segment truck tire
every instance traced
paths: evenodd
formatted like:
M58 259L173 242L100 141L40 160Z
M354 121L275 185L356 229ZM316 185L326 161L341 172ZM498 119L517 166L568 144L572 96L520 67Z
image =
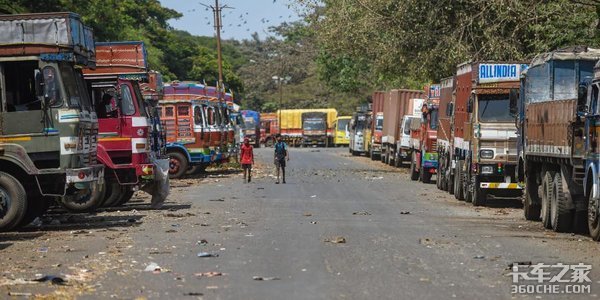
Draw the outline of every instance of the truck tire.
M471 200L473 206L481 206L485 205L487 198L487 192L479 187L479 182L476 177L477 176L473 176L471 182L472 186L471 191L472 191Z
M419 179L419 173L416 169L416 167L414 153L413 154L411 158L410 171L410 179L413 181L415 181Z
M454 177L451 175L449 175L446 180L447 190L450 195L454 194Z
M551 218L551 207L553 191L552 192L553 186L553 172L549 171L546 171L543 178L542 182L541 213L541 220L544 227L548 229L552 229Z
M17 179L10 174L0 171L0 231L8 231L14 229L21 221L24 217L27 209L27 199L25 189Z
M438 161L438 166L436 172L436 186L438 189L443 191L444 189L442 180L440 174L441 174L440 169L440 165Z
M421 182L426 183L424 184L429 184L431 181L432 174L427 171L427 170L422 167L420 169L420 178Z
M587 212L588 214L587 221L590 237L595 241L600 241L600 220L599 199L597 198L593 198L592 184L591 179L587 185L587 199L588 207Z
M27 195L27 208L25 214L23 218L19 223L18 227L23 227L28 225L34 220L39 217L43 216L47 211L53 202L54 202L52 197L45 197L36 192L35 195Z
M133 196L135 191L133 189L129 188L124 192L118 200L115 206L121 206L123 205L132 199L132 195Z
M464 182L462 172L462 165L463 161L459 160L460 161L457 161L456 167L454 175L454 195L457 200L461 201L465 200L463 192L463 188Z
M540 198L538 194L538 187L534 179L529 176L525 176L525 181L526 185L522 197L524 215L526 220L535 221L539 221L540 219L541 206L540 203Z
M470 203L472 203L473 198L472 200L473 193L471 187L471 183L467 182L466 179L466 175L463 175L463 192L462 192L464 196L465 202Z
M85 212L91 212L103 205L106 191L106 183L101 184L96 184L97 191L95 193L90 189L83 190L71 195L67 195L61 198L60 205L69 211L78 213Z
M206 165L196 165L189 167L190 168L186 171L186 175L193 175L205 172L207 167Z
M554 177L553 184L553 194L551 208L551 219L552 229L557 232L571 232L573 228L573 210L569 208L570 206L570 202L563 190L562 181L562 177L561 172L557 172Z
M400 155L396 155L394 159L394 167L399 168L400 168L402 164L402 159L398 156Z
M182 153L178 152L168 152L169 162L169 179L175 179L179 178L183 176L187 170L189 164L186 157Z
M124 194L126 190L126 186L124 186L120 185L117 181L113 180L111 181L105 181L105 193L104 202L102 206L105 207L114 207L118 201L120 197Z

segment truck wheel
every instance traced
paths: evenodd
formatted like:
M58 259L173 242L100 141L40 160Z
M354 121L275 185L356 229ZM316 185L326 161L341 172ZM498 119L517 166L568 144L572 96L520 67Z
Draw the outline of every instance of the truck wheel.
M91 212L100 207L104 203L104 199L106 191L106 183L101 184L95 184L93 188L88 189L78 190L76 193L62 197L60 203L63 207L69 211L78 213L83 212Z
M448 193L451 194L451 195L455 193L454 186L454 177L451 175L449 175L446 180L447 188Z
M126 186L124 186L120 185L117 181L105 181L105 186L106 184L105 191L106 189L105 194L103 207L114 207L118 201L120 197L124 194L126 190Z
M589 234L594 241L600 241L600 211L598 206L599 204L598 198L593 198L592 193L593 193L591 187L591 182L588 182L587 187L588 208L587 211L588 215L587 218L587 222L589 230Z
M472 193L471 198L473 206L484 206L487 199L487 192L479 187L478 181L474 175L471 181L472 187Z
M540 219L541 206L540 205L540 199L538 193L538 187L534 180L530 176L526 176L525 179L526 185L522 195L524 210L524 215L526 220L535 221L539 221Z
M438 161L438 166L436 172L436 186L438 189L439 190L444 190L443 182L441 176L440 165Z
M471 184L464 179L463 178L464 182L463 186L463 190L462 192L464 196L465 202L470 203L472 203L472 196L473 196L471 188L470 190ZM463 177L465 176L464 174Z
M169 152L168 155L170 161L169 162L169 178L171 179L175 179L179 178L184 175L188 168L188 163L187 159L184 155L179 152Z
M400 157L398 156L400 155L396 155L394 159L394 167L398 168L401 167L402 163L402 161Z
M10 174L0 171L0 231L7 231L12 229L19 225L19 224L25 215L27 208L27 199L25 189L17 179Z
M464 183L462 173L462 161L458 160L460 161L457 161L456 166L454 178L454 195L456 199L460 201L464 200L463 187Z
M413 181L415 181L419 179L419 173L416 169L415 159L413 154L411 161L410 170L410 179Z
M34 193L37 195L27 196L27 208L23 218L20 222L18 227L28 226L27 225L37 218L42 216L49 208L53 202L53 197L46 197L42 196L38 193Z
M118 200L115 206L121 206L130 201L132 197L134 194L134 190L130 188L128 188L121 196Z
M426 184L429 184L431 181L432 174L427 171L426 169L422 168L420 169L421 177L421 181Z
M552 188L553 190L553 180L552 178L553 174L549 171L547 171L544 176L542 183L541 212L541 219L544 227L548 229L552 229L551 218L551 204L552 200L551 200L553 193Z
M553 192L551 208L551 222L553 230L557 232L568 232L572 231L573 221L573 210L569 208L569 200L563 191L562 180L562 176L560 172L557 172L554 177L553 184Z

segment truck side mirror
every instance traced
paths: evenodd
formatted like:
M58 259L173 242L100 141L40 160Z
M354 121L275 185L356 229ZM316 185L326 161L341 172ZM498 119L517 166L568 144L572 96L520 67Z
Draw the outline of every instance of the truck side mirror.
M473 109L473 107L474 95L472 94L469 98L469 99L467 103L467 108L466 106L467 113L472 113Z
M37 97L43 97L44 95L44 82L42 74L40 71L41 70L35 70L35 75L34 73L35 79L35 92Z
M510 89L509 94L509 110L511 115L516 115L517 113L517 108L518 94L517 89Z
M587 98L587 85L583 84L580 84L578 88L577 108L578 112L586 112L587 110L586 103Z

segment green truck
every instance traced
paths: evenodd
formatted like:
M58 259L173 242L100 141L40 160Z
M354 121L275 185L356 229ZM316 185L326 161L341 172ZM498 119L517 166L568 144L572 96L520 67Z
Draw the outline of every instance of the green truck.
M92 30L84 25L78 15L71 13L45 13L41 14L0 15L0 226L0 230L4 231L28 224L43 213L55 200L70 211L87 211L95 209L103 200L104 185L102 181L104 169L96 160L98 123L96 115L91 106L81 67L95 67L95 50Z

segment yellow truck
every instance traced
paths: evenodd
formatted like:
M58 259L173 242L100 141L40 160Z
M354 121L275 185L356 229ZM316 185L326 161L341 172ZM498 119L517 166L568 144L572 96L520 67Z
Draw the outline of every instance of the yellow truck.
M349 124L352 116L340 116L334 121L333 128L333 143L336 147L345 146L349 146L349 136L350 132Z
M293 109L277 110L277 116L280 127L280 133L284 141L285 141L292 146L298 146L303 145L304 141L308 138L304 133L315 130L304 130L317 126L322 126L317 124L316 125L316 120L307 120L306 118L302 118L303 114L319 112L326 114L326 119L325 130L327 138L325 145L330 145L333 141L333 124L337 117L337 110L332 108L325 109Z

